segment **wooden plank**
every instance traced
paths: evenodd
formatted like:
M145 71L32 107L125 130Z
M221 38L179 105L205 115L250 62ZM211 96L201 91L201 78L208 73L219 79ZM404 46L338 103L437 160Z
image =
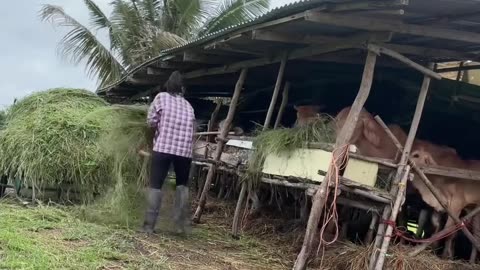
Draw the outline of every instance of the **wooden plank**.
M431 167L419 166L419 168L424 174L429 175L436 175L456 178L469 180L480 181L480 172L455 168L446 167L438 166Z
M369 50L378 54L384 54L389 56L403 63L412 68L417 70L430 77L434 78L438 80L442 79L442 75L438 74L431 70L433 69L426 68L418 64L404 56L392 50L373 44L368 44L368 50Z
M359 91L345 123L336 140L335 148L339 150L343 147L347 147L359 117L359 115L369 95L372 85L376 59L376 55L370 51L367 56L365 66ZM305 269L308 260L312 249L314 237L318 228L319 223L322 210L326 202L326 196L329 191L330 180L334 175L334 166L330 166L326 178L327 181L323 181L319 189L314 196L311 210L305 234L303 245L294 265L294 270L301 270ZM340 163L343 161L347 153L348 149L344 151L334 151L334 155L332 162L338 161ZM341 167L344 164L336 164L337 167Z
M389 31L397 33L443 39L449 40L462 41L476 44L480 43L480 34L473 32L462 31L446 28L430 26L410 24L399 21L393 21L389 20L356 16L334 14L320 13L322 12L306 11L305 20L323 24L372 31Z
M288 53L284 51L284 55L283 58L280 63L280 67L278 73L276 82L267 114L266 117L263 128L263 132L269 128L277 100L283 80L286 65L288 57Z

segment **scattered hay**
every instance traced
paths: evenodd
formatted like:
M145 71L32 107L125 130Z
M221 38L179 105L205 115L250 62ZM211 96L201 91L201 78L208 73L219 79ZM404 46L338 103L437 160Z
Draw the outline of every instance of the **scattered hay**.
M408 256L409 251L411 251L411 247L398 245L390 247L389 251L386 258L384 269L397 270L458 270L479 269L479 266L466 264L459 262L443 260L430 252L426 251L414 257ZM359 270L368 269L369 259L373 250L373 245L367 247L357 245L350 243L338 243L334 245L327 247L323 256L323 260L320 258L313 263L319 265L319 269L332 270ZM321 251L318 257L322 257Z
M333 143L335 140L335 131L332 117L327 115L322 115L316 120L305 126L290 128L282 128L258 133L254 140L253 144L255 148L254 152L249 162L246 174L245 175L242 180L247 182L250 188L254 187L259 183L264 162L267 155L272 153L279 154L287 154L291 153L296 149L304 147L309 143Z

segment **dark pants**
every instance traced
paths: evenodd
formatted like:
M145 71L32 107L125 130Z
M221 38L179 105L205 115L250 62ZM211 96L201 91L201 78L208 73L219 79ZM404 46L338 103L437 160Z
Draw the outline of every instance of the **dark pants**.
M190 167L192 160L191 158L182 157L163 153L153 152L152 158L150 187L156 189L161 189L168 173L171 164L173 163L175 173L176 177L176 186L187 185L189 176Z

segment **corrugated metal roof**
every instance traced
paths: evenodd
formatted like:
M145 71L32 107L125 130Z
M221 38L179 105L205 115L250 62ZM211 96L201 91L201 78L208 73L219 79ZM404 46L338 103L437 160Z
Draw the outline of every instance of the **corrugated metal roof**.
M130 70L119 80L106 87L97 90L97 93L106 91L106 90L115 86L122 82L132 74L144 67L149 65L177 51L183 50L214 39L220 37L237 30L274 19L278 17L289 16L287 15L298 13L312 8L319 5L329 3L337 3L346 2L346 0L298 0L273 9L262 15L250 20L248 20L242 23L230 26L226 28L210 33L206 35L190 41L185 44L179 46L164 50L158 56L151 59Z

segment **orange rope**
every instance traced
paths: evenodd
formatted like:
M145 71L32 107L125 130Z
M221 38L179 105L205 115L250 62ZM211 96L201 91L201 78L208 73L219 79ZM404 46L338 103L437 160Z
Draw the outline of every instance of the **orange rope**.
M332 179L335 181L333 187L333 197L329 205L328 200L331 192L326 192L325 198L326 202L324 208L324 217L321 229L320 230L320 244L317 251L318 252L322 246L326 246L332 244L337 241L339 234L337 203L337 197L340 179L340 171L345 167L349 157L349 145L347 145L334 149L332 153L332 159L330 170L328 170L332 173L325 175L324 181L328 181L328 187L330 187ZM331 241L327 241L324 237L325 230L330 222L333 222L335 227L335 232L334 237ZM338 155L338 151L341 151Z

